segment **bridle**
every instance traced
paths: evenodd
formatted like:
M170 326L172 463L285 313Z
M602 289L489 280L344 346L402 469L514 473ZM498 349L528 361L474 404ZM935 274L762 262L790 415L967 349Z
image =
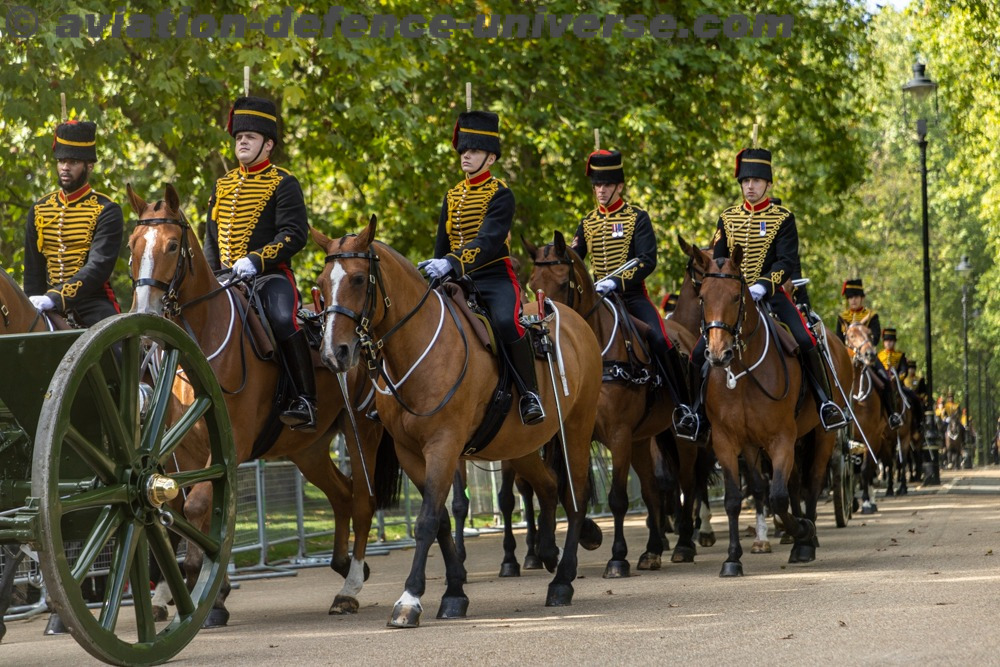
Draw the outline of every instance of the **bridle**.
M707 274L695 265L693 257L689 257L688 264L687 262L686 270L691 279L693 287L696 293L700 293L700 289L704 278ZM696 276L700 274L701 280Z
M182 211L181 218L177 219L164 217L140 219L136 222L136 227L145 226L174 225L181 228L181 245L174 273L169 283L150 278L132 279L133 290L141 286L151 286L162 290L164 294L161 299L165 313L175 317L179 316L183 306L178 301L178 291L182 282L188 273L193 271L193 256L188 240L188 232L191 228Z
M567 305L570 309L575 309L575 300L578 294L582 299L583 289L583 285L576 280L576 266L572 256L568 254L562 257L555 253L555 259L534 261L534 266L556 266L563 265L569 267L569 277L567 285L568 290ZM554 248L553 244L549 244L544 248Z
M711 329L721 329L731 335L741 349L746 347L746 340L741 337L742 328L747 316L746 301L747 285L743 274L715 273L703 272L703 278L714 278L740 281L741 287L741 297L739 303L736 323L732 325L720 320L715 320L707 322L705 318L704 299L700 297L701 319L701 333L706 336ZM749 334L748 338L753 336L757 329L755 326L754 331ZM698 282L699 294L701 282Z

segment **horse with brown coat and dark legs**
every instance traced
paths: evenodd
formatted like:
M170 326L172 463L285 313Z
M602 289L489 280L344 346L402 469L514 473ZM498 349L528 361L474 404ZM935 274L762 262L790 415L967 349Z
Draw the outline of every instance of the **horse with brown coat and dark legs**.
M606 380L601 386L594 436L611 451L613 464L608 502L614 516L615 532L611 556L604 573L605 578L630 576L624 529L624 517L628 509L627 481L630 467L636 471L647 510L649 534L645 551L638 560L637 569L659 569L665 544L663 527L667 519L663 514L664 500L655 476L650 440L671 428L674 405L666 391L650 394L652 385ZM604 363L633 364L627 349L641 350L643 343L631 338L612 310L599 300L593 281L582 260L566 243L562 233L555 232L553 243L539 247L522 238L523 246L535 265L529 283L533 289L540 290L555 301L566 304L586 319L602 348ZM677 468L683 499L678 525L678 541L672 556L672 562L693 562L696 551L693 539L695 502L700 488L705 487L710 465L695 466L699 455L708 460L711 456L691 443L677 444L670 435L660 439L670 460ZM683 327L671 326L668 333L681 348L691 349L695 338Z
M220 285L205 258L195 232L181 216L178 194L167 184L163 200L149 204L128 186L128 199L139 220L129 240L131 277L136 286L132 311L152 313L172 318L188 330L206 353L226 396L238 462L250 460L255 441L266 426L281 371L277 363L258 359L245 339L244 317L231 290ZM316 372L319 401L317 430L312 433L281 427L279 436L262 458L289 457L309 481L318 487L330 502L336 518L332 568L346 578L329 611L333 614L357 612L357 597L370 572L364 555L374 510L389 501L398 484L398 471L391 440L383 435L381 426L361 417L356 418L360 443L356 439L335 373ZM350 479L338 470L330 457L330 442L337 429L345 435L355 475ZM185 517L197 526L207 521L206 484L189 493L183 507ZM178 462L182 471L206 466L205 450L187 443L182 449L191 456ZM224 603L230 587L227 580L207 625L225 625L229 615ZM189 399L186 385L179 378L174 387L175 409L180 415ZM358 372L348 375L348 386L359 391L367 386ZM189 547L186 568L192 572L200 553ZM354 549L349 556L348 549L352 518L354 526ZM199 430L195 429L188 438L198 439Z
M712 429L711 444L725 477L725 504L729 521L730 541L727 560L723 565L720 576L739 576L743 573L738 519L742 504L738 460L741 451L748 462L754 460L760 449L771 459L773 470L770 491L770 506L794 540L789 562L807 562L815 559L815 520L817 503L837 435L821 428L812 393L803 389L803 371L796 357L785 351L771 335L763 313L756 307L740 269L743 250L739 245L730 258L713 260L681 240L681 247L704 277L699 292L709 371L705 383L705 405ZM826 339L834 364L833 386L850 387L852 369L846 350L837 338L827 335ZM804 518L794 516L788 491L796 455L796 440L801 440L803 498L806 505ZM835 391L832 399L843 407L845 400Z
M424 498L415 526L416 546L410 573L389 622L390 627L418 627L421 614L429 547L437 539L446 568L446 585L438 618L465 617L469 601L464 592L465 569L457 555L445 502L459 461L483 419L497 383L497 358L475 340L468 321L440 293L432 289L409 260L376 239L375 217L360 234L332 240L313 230L313 238L327 252L326 265L318 281L327 305L321 357L330 370L341 371L356 366L363 357L377 375L376 404L379 416L394 439L401 464ZM548 323L552 338L562 345L551 354L564 363L566 387L557 379L560 407L556 405L553 383L544 381L538 384L547 419L533 427L522 424L516 410L510 410L493 440L474 455L479 460L513 459L538 471L542 484L531 483L548 508L538 519L542 556L554 546L554 501L561 486L568 522L565 546L545 602L549 607L571 604L577 568L577 550L586 502L590 447L601 377L600 349L585 322L570 309L557 305L555 318ZM556 467L564 483L559 485L536 451L560 432L558 414L562 414L567 457ZM550 378L548 366L535 361L539 378Z

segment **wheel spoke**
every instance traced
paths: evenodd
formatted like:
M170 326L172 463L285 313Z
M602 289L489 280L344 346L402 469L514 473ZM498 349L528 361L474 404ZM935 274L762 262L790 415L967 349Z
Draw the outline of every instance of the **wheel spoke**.
M120 512L114 510L110 507L105 507L96 521L81 550L72 570L72 576L77 583L81 584L98 556L120 525L123 517Z
M117 403L109 390L107 377L99 363L88 369L86 378L103 431L110 440L110 448L113 458L120 462L127 462L131 458L130 453L134 446L134 434L128 434L119 412Z
M185 518L174 512L173 516L174 522L171 528L176 533L193 542L204 551L206 556L216 560L218 556L221 546L219 541L204 533Z
M125 426L130 442L138 436L138 399L140 375L141 340L138 336L125 338L121 342L121 356L119 384L120 389L118 399L119 414Z
M138 642L147 644L156 638L156 629L154 621L150 589L149 546L145 531L141 531L139 537L137 547L130 571L130 578L138 636Z
M171 426L163 437L160 452L157 457L161 462L172 454L195 424L212 408L212 401L210 397L200 395L188 408L179 420Z
M169 476L182 488L186 488L202 482L223 478L227 471L226 465L218 464L214 464L205 468L171 475Z
M176 555L165 529L159 524L155 524L148 531L150 549L155 557L164 580L170 589L178 615L184 617L193 613L195 609Z
M154 453L158 451L163 434L164 423L169 410L173 384L179 363L179 351L171 348L164 356L160 374L157 378L151 400L152 404L142 428L141 451L148 453Z
M116 466L114 461L104 451L89 440L73 426L69 424L65 437L66 441L96 474L103 483L114 483Z
M63 514L74 512L97 507L125 504L129 502L128 493L128 487L124 484L116 484L116 485L83 492L59 499Z
M120 528L111 563L107 580L105 596L98 621L107 632L113 632L116 626L126 586L139 538L139 528L133 523L127 523Z

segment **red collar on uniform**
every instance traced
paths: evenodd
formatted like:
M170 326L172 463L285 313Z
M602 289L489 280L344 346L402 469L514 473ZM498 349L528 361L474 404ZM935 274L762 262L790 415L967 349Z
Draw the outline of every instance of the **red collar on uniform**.
M270 159L266 159L261 162L255 165L249 167L245 167L240 163L240 171L244 173L256 173L261 171L272 165L269 160Z
M864 309L863 305L862 307L858 308L851 308L850 311L855 313L862 312Z
M481 174L473 178L466 178L468 185L478 185L486 181L491 177L491 173L489 169Z
M608 214L613 213L621 209L625 204L624 200L619 197L611 206L605 207L599 204L598 207L598 211L603 214Z
M86 184L74 192L67 195L61 189L58 194L60 202L66 204L71 204L85 196L92 190L90 184Z
M769 197L767 197L760 202L759 201L756 205L752 205L744 199L743 207L746 211L751 212L758 212L763 210L772 204Z

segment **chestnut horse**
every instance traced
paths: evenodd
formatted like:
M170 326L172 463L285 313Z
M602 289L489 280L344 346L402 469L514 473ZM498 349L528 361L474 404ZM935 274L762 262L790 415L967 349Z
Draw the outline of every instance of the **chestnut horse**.
M412 263L387 245L377 242L375 216L360 234L332 240L313 229L313 238L327 252L326 265L318 281L327 303L321 358L330 369L339 372L356 366L363 356L377 386L376 405L380 418L393 437L402 466L424 497L415 527L416 548L404 592L394 606L389 627L418 627L426 581L425 570L430 546L436 537L445 562L447 583L438 618L465 617L469 603L463 589L466 574L455 547L445 502L461 456L486 413L497 383L497 358L476 341L467 322L439 292L431 290ZM554 580L549 584L546 606L571 605L577 566L577 550L586 503L591 438L600 386L601 364L599 345L584 321L571 310L559 305L548 325L552 339L560 344L551 357L563 359L566 382L550 382L550 366L536 362L540 393L547 416L541 425L523 426L515 409L510 411L493 440L473 456L481 460L516 459L522 475L528 466L545 472L531 481L544 509L539 519L540 555L545 563L554 548L554 508L558 488L537 450L560 432L559 414L563 418L565 459L555 470L565 472L562 499L568 518L566 541Z
M630 467L636 471L648 515L647 524L649 532L646 548L636 564L639 570L660 570L664 543L664 496L655 478L650 439L671 428L674 405L667 392L654 390L650 384L605 378L602 383L594 436L612 453L612 473L608 502L613 514L615 530L611 556L602 575L606 578L628 577L630 573L624 529L624 519L629 504L627 484ZM586 319L601 346L604 363L632 366L629 350L641 350L645 345L629 334L611 305L599 298L592 278L583 261L566 243L562 234L556 231L551 244L539 247L522 238L522 243L534 266L529 283L533 289L542 291L555 301L566 304ZM691 443L678 443L679 471L683 500L678 525L679 539L672 556L672 562L693 562L696 550L693 540L694 514L698 487L705 487L709 465L699 467L704 474L696 479L695 464L700 449ZM690 351L695 341L694 336L682 327L672 324L669 331L672 342ZM650 362L648 352L642 362Z
M729 521L729 551L720 576L739 576L743 573L738 519L742 504L738 458L741 452L747 462L755 461L759 450L770 457L774 473L770 484L770 506L795 541L789 562L807 562L815 559L815 526L816 506L837 436L821 428L812 393L805 389L802 369L796 357L783 349L769 329L765 314L756 307L740 267L744 248L737 246L731 257L715 260L681 240L681 246L703 277L699 292L702 314L700 323L706 339L710 369L705 382L705 406L712 428L711 443L725 477L725 504ZM851 363L842 342L827 335L823 337L833 359L835 376L830 386L850 387L852 376ZM789 486L796 461L796 441L802 439L802 492L806 505L804 518L795 517L789 498ZM843 406L845 402L837 390L831 398Z
M148 204L128 186L128 199L139 220L129 240L131 276L136 285L132 311L152 313L173 318L190 333L206 353L226 396L238 462L250 461L255 440L266 426L281 371L277 362L260 360L249 348L244 319L231 290L220 285L203 253L194 231L181 216L177 192L168 183L163 200ZM279 436L262 458L289 457L308 480L324 493L335 513L335 536L331 567L346 579L330 608L331 615L358 611L357 597L369 573L365 552L374 510L388 500L397 484L398 466L392 456L392 444L382 439L382 427L359 415L356 420L360 444L356 441L336 375L319 369L316 374L319 413L316 432L309 433L281 427ZM336 429L345 434L354 470L353 481L338 470L330 456L330 442ZM194 490L183 505L186 517L197 525L208 519L203 495ZM229 617L223 603L229 589L226 582L209 623L223 626ZM190 460L179 463L184 470L206 465L197 451ZM178 380L173 392L180 406L186 403L186 386ZM365 387L356 372L348 378L349 387ZM351 518L354 525L354 550L348 557ZM387 465L376 465L376 456L391 456Z
M63 317L53 312L45 313L39 313L21 288L6 271L0 268L0 324L0 335L48 331L67 329L69 325Z

